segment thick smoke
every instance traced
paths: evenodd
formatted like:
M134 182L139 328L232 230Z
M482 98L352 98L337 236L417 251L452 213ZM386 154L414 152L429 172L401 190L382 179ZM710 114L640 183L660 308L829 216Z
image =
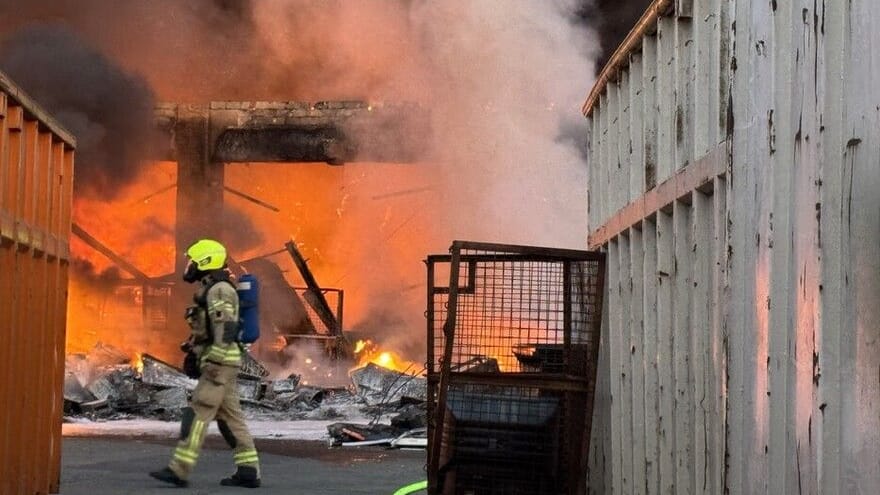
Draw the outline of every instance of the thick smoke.
M251 219L244 211L229 204L225 204L223 217L224 223L224 230L227 236L225 240L227 249L234 253L244 252L258 247L264 244L265 240L264 235L255 228Z
M598 54L596 69L597 73L602 69L616 48L623 40L641 16L652 2L652 0L595 0L584 2L578 10L578 18L584 23L594 28L598 35L601 50Z
M435 154L450 203L464 205L449 212L449 238L489 239L504 242L583 248L586 234L586 165L578 148L559 138L561 120L586 131L578 110L592 78L592 34L575 22L576 3L511 1L499 12L498 5L480 2L425 2L412 11L416 30L420 34L432 79L433 100L444 104L431 107L437 131Z
M83 42L76 34L61 25L53 24L25 27L5 40L0 51L0 68L8 74L66 127L77 139L76 193L105 198L113 198L120 187L135 178L147 154L153 127L153 94L143 78L125 72L99 51Z
M424 266L420 261L429 253L445 252L453 238L583 248L586 241L586 162L582 145L586 130L579 108L593 81L599 49L594 20L602 13L607 27L615 16L610 2L596 2L609 10L602 12L581 0L480 2L474 1L380 0L311 2L298 0L226 1L177 1L47 0L0 8L0 37L34 22L62 18L73 30L131 73L141 73L161 101L204 102L214 100L324 100L413 101L430 115L432 132L420 163L407 165L349 164L326 173L335 189L323 195L334 207L300 216L304 196L293 197L299 184L275 174L260 192L260 198L282 208L264 232L266 253L292 234L303 246L320 281L346 289L346 326L392 342L410 352L424 348ZM268 197L274 187L282 190L277 197ZM318 183L303 185L316 190Z
M421 189L425 194L389 198L380 205L392 205L387 229L358 220L366 210L379 208L372 196L353 191L347 202L347 210L363 212L347 219L352 226L340 235L340 242L351 243L365 237L373 240L350 255L373 284L357 286L369 302L352 326L361 332L375 335L411 356L424 347L422 325L424 271L421 266L385 263L386 270L371 270L389 249L402 258L414 261L425 254L445 252L452 238L576 248L586 246L586 163L582 149L586 128L579 109L592 82L594 49L593 34L578 20L575 2L508 1L502 4L482 2L412 2L406 12L411 44L405 52L414 53L418 64L404 63L386 79L386 91L414 96L431 115L433 133L429 152L418 167L421 174L397 190ZM357 225L372 225L368 230Z

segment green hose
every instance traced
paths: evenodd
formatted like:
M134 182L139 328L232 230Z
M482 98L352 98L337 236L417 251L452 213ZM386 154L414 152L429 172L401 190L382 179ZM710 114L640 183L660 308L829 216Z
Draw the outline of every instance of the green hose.
M421 490L427 489L428 484L427 480L409 484L395 491L393 495L406 495L414 493Z

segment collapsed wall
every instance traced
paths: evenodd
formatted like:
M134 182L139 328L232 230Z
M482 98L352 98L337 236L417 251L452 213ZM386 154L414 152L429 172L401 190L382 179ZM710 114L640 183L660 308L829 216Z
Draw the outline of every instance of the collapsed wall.
M869 0L843 2L727 0L656 1L604 71L583 109L589 121L589 245L608 252L608 293L590 460L590 488L598 493L868 493L880 492L880 384L878 380L880 330L880 263L876 254L880 233L876 217L880 202L876 149L880 146L880 91L875 89L880 53L863 49L880 42L880 13Z

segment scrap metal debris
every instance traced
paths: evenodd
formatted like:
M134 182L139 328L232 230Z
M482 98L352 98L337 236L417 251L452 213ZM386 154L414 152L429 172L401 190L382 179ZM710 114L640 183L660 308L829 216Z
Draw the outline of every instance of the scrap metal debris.
M427 428L404 429L393 426L377 424L373 425L365 425L346 423L336 423L328 426L328 431L331 437L331 445L343 447L384 446L395 448L415 448L422 449L427 447Z
M422 448L418 431L426 426L426 380L420 376L403 373L372 364L352 370L350 387L320 387L304 383L299 375L294 374L271 381L268 369L249 355L243 363L238 382L238 389L245 414L252 418L276 420L373 418L368 424L336 423L327 429L335 446L378 445ZM166 420L178 420L198 381L187 377L178 367L149 354L140 355L138 366L133 366L128 357L109 346L99 344L93 352L68 356L64 387L65 415L105 420L145 417ZM380 424L380 418L392 424Z
M353 371L350 375L358 395L369 405L394 405L408 399L417 402L423 402L427 400L427 380L415 374L411 375L379 366L373 363L369 363L365 366Z
M189 390L193 390L197 384L197 380L187 377L182 370L148 354L142 355L143 366L141 380L143 383L160 387L180 387Z

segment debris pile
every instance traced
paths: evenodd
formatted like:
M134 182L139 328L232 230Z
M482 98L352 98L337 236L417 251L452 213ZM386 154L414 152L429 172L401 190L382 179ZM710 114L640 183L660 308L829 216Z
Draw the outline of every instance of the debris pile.
M370 405L378 405L398 403L402 401L423 402L427 401L427 383L425 378L414 375L408 375L382 367L373 363L368 363L367 365L351 372L351 377L355 387L357 395Z
M331 444L337 446L357 446L380 445L402 448L427 448L427 382L425 378L384 368L373 363L368 364L351 372L351 376L357 398L363 401L374 415L372 421L367 424L336 423L328 426L328 432L332 438ZM390 418L390 424L380 424L380 418L390 409L395 410L395 416Z
M406 438L400 439L401 446L421 446L426 424L426 406L427 386L425 378L395 371L373 364L351 371L351 387L322 388L305 384L294 374L282 379L270 380L268 370L247 354L239 373L238 387L243 408L248 418L285 421L302 419L343 420L370 418L368 424L336 423L327 428L334 445L386 445L406 434ZM177 367L148 354L132 358L109 346L99 344L87 354L74 354L67 357L64 387L64 411L69 416L80 416L95 420L151 418L169 421L178 420L197 381L188 377Z

